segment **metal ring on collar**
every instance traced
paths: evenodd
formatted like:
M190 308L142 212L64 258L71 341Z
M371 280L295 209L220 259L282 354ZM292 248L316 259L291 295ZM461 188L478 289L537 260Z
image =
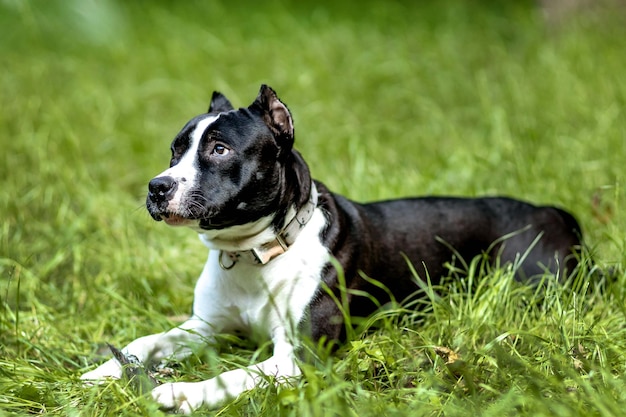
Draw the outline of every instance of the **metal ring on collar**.
M218 262L220 267L224 270L229 270L233 268L237 262L236 260L230 259L232 260L232 264L228 266L224 265L223 261L222 263L222 258L224 254L223 250L222 252L221 250L218 256Z

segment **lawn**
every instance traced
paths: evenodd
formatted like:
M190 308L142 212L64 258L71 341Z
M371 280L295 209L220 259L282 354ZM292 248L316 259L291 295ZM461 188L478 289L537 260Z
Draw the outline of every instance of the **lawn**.
M507 195L534 202L567 207L579 219L586 236L585 262L591 264L562 286L549 279L538 290L514 284L510 269L493 269L469 259L465 276L454 273L424 301L422 312L406 314L394 306L369 319L349 343L331 355L322 347L310 347L311 360L301 364L305 376L297 385L254 389L220 410L200 410L199 414L279 416L621 416L626 408L626 275L619 269L625 263L626 185L626 15L623 9L588 9L547 19L534 2L440 1L241 2L3 1L0 9L0 415L163 415L154 404L121 381L87 389L77 378L106 356L106 342L121 346L139 336L162 331L180 322L190 310L193 286L207 253L193 232L155 223L143 207L148 180L167 167L170 141L188 119L206 110L213 89L226 94L237 107L250 104L262 82L271 85L295 115L296 143L318 180L358 201L414 195ZM222 342L177 365L162 380L200 380L267 355L268 349L225 335ZM609 268L614 272L602 286L593 285Z

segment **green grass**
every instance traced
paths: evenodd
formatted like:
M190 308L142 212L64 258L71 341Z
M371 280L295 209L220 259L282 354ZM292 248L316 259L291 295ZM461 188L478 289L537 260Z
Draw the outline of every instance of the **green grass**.
M623 12L587 11L556 26L546 25L533 2L390 1L314 2L276 1L231 5L227 2L0 1L0 303L0 414L101 415L160 415L155 405L120 383L85 390L77 377L101 358L100 349L106 341L121 346L136 337L165 330L190 310L193 285L207 253L192 232L170 228L152 221L143 207L147 181L167 165L169 142L188 119L206 109L212 90L221 90L237 105L249 105L262 82L273 86L295 114L297 144L315 175L333 189L360 201L421 194L490 195L501 194L568 207L577 216L586 232L586 242L600 268L624 264L626 127L626 26ZM311 349L317 359L303 365L305 376L296 386L253 390L213 415L310 416L465 416L602 416L621 415L626 405L626 276L620 274L601 291L587 287L591 275L583 271L569 284L584 288L579 292L548 283L542 293L512 284L510 270L486 270L475 261L466 280L450 280L418 315L386 310L369 321L369 330L331 356L322 349ZM204 350L175 368L173 379L202 380L224 369L248 364L268 352L229 337L215 348ZM445 348L461 356L448 358Z

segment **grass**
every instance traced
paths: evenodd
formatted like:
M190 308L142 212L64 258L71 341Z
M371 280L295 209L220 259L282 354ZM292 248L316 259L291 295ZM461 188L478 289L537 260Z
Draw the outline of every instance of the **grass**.
M212 90L221 90L237 105L249 105L262 82L272 85L295 114L297 141L315 176L333 189L360 201L420 194L490 195L501 194L568 207L582 223L590 252L600 268L624 264L626 125L626 61L623 11L590 10L555 24L544 21L533 2L513 2L316 2L312 4L284 1L230 5L226 2L22 2L0 1L0 106L0 303L0 415L161 415L154 404L120 383L85 390L77 377L101 358L104 342L122 345L136 337L169 328L189 312L193 285L207 253L192 233L153 223L143 208L147 181L167 164L169 142L185 121L206 109ZM455 416L459 415L600 416L621 415L626 404L625 276L621 273L601 291L588 285L594 276L583 271L569 283L583 290L547 283L543 292L513 285L510 270L486 270L475 260L466 279L450 279L419 313L405 314L389 308L365 323L368 330L332 355L322 349L311 348L316 359L302 366L305 376L297 385L253 390L212 415L311 416ZM202 380L224 369L248 364L269 351L226 336L222 343L176 366L170 379Z

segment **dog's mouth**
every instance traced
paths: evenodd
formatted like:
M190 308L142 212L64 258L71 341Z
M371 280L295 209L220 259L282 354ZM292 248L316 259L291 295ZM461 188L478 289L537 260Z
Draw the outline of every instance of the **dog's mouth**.
M232 221L228 222L216 220L211 218L195 219L188 218L175 213L168 212L160 214L156 220L160 220L164 221L167 225L172 226L190 226L194 224L205 230L217 229L221 229L229 226L236 223Z
M146 207L152 218L157 221L162 221L171 226L192 226L197 224L201 217L201 213L196 213L200 210L192 210L185 206L178 204L173 207L170 201L156 201L148 196Z
M154 220L163 220L167 224L171 226L183 226L188 225L194 221L193 219L190 219L175 213L169 212L165 212L159 214Z
M147 208L152 218L157 221L164 221L167 225L174 226L181 226L198 227L203 230L222 229L238 223L232 216L219 216L217 210L204 209L201 213L199 205L194 206L197 210L186 209L181 210L172 210L168 207L160 207L153 201L148 198Z

